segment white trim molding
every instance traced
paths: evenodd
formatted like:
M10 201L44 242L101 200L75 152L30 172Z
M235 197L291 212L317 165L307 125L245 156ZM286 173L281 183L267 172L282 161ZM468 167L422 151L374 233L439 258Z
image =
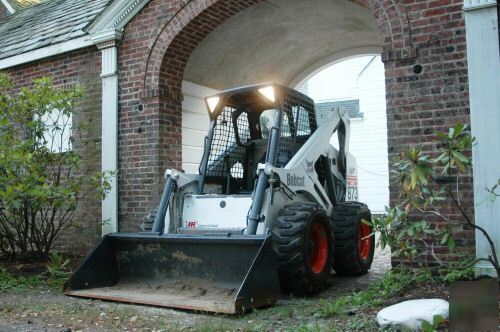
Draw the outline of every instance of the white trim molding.
M94 43L89 36L84 36L79 38L56 44L38 49L0 60L0 70L13 67L24 64L37 61L57 55L70 52L79 49L85 48L94 45Z
M117 30L122 30L129 21L146 5L151 1L149 0L130 0L126 1L113 1L110 6L103 11L98 18L88 26L85 29L88 33L93 34L100 31L112 29Z
M91 38L94 43L99 49L103 49L117 46L119 42L123 36L123 34L121 31L114 29L107 29L98 32L92 35Z
M464 3L463 10L467 12L467 11L471 11L486 8L492 7L496 7L498 1L494 0L465 0Z
M7 0L1 0L1 1L7 9L10 14L14 14L16 12L15 10L10 4Z
M466 27L469 89L471 128L471 132L477 143L472 149L474 196L474 209L475 223L483 228L488 232L496 247L499 255L500 241L500 228L497 223L500 218L500 198L493 202L486 199L488 193L484 188L490 188L495 185L500 177L500 145L491 142L500 142L500 133L497 128L500 123L500 70L498 19L496 1L488 0L466 0L464 5ZM476 258L485 258L492 254L488 243L481 232L475 231ZM480 261L476 266L476 274L480 275L485 274L496 276L493 267Z

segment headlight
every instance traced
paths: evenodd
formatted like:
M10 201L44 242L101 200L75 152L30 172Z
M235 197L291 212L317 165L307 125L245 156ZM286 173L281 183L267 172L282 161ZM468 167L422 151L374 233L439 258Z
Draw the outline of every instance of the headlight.
M220 100L221 99L217 96L215 97L213 97L207 98L207 103L209 107L210 112L213 113L215 110Z
M274 102L275 102L275 94L274 87L272 86L267 86L269 87L262 88L258 90L262 95L266 97L269 101Z

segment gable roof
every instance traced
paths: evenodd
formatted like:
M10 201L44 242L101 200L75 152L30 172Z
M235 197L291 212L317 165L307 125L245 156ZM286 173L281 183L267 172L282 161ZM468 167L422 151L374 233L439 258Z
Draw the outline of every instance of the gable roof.
M20 6L25 5L24 9L0 20L0 59L6 58L81 37L86 34L83 29L93 21L106 7L113 0L50 0L33 5L34 0L18 0L9 2L14 3Z

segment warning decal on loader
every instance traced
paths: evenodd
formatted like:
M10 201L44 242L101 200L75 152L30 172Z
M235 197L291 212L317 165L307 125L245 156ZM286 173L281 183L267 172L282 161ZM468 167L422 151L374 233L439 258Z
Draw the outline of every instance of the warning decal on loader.
M242 229L246 227L247 214L252 203L252 199L251 195L213 195L185 195L182 216L182 227L191 230L205 230L228 229Z
M358 190L358 181L357 176L348 176L347 179L347 195L346 200L349 201L358 201L359 197Z

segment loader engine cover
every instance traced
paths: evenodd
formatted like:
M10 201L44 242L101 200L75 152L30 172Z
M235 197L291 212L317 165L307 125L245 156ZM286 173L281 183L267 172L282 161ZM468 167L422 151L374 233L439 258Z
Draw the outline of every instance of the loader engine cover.
M184 199L182 220L183 230L187 232L191 230L226 230L230 231L246 229L246 219L249 210L252 203L252 199L251 195L186 195Z

